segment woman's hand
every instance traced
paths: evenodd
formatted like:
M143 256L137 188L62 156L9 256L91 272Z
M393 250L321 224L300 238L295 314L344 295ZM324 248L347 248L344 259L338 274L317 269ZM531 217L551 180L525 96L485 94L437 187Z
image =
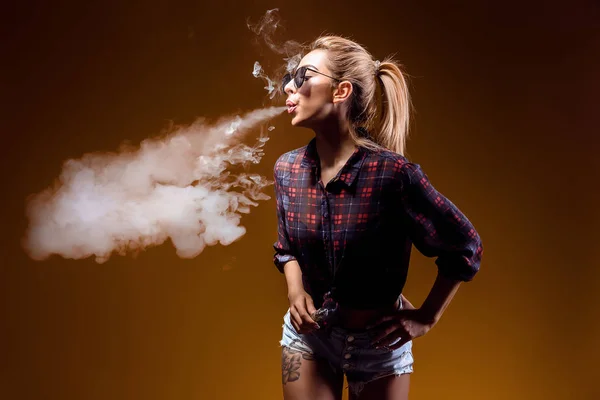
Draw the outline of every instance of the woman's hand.
M375 323L367 327L367 328L375 332L371 343L378 348L385 348L391 351L399 348L409 341L426 334L435 324L431 319L426 317L420 309L415 309L409 302L410 306L379 318Z
M305 334L313 332L315 330L320 328L319 326L311 317L316 310L311 297L306 291L300 289L288 293L288 297L290 308L291 323L297 332L301 334Z

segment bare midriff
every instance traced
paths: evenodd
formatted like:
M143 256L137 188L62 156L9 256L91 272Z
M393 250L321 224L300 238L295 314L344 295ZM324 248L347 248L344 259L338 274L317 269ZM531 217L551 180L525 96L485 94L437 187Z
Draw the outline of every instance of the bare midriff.
M344 329L361 331L359 330L365 330L367 326L374 323L379 318L390 313L399 308L400 300L399 298L396 302L388 307L384 307L375 309L368 309L364 310L360 309L353 309L346 307L340 305L337 311L337 325Z

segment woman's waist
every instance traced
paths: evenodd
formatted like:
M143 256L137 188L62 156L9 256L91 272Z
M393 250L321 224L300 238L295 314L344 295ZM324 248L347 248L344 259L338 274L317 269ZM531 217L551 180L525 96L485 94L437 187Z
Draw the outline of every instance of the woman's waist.
M400 308L400 298L398 297L395 302L380 306L376 308L370 308L362 309L345 306L340 304L336 310L335 325L348 330L364 330L369 325L373 323L378 319Z

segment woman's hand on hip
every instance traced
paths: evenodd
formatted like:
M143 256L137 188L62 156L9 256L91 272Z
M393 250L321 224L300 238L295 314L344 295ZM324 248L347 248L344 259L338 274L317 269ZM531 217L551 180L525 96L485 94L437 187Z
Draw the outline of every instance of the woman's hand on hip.
M424 335L434 326L434 322L426 320L420 309L409 308L395 311L381 317L366 328L375 332L371 343L378 348L386 348L390 350L395 350L411 340Z
M305 290L296 290L288 293L288 297L290 308L291 323L297 332L301 334L305 334L310 333L319 328L319 326L311 317L316 310L311 296Z

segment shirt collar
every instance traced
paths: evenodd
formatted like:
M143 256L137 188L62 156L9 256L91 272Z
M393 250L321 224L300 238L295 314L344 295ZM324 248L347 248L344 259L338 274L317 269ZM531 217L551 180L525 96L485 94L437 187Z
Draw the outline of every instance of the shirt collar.
M343 182L346 186L350 187L356 179L366 156L368 150L363 147L359 146L350 157L342 168L331 182L339 181ZM318 176L317 174L320 168L320 162L316 147L316 138L313 138L308 144L304 153L301 164L302 167L311 169L315 178Z

